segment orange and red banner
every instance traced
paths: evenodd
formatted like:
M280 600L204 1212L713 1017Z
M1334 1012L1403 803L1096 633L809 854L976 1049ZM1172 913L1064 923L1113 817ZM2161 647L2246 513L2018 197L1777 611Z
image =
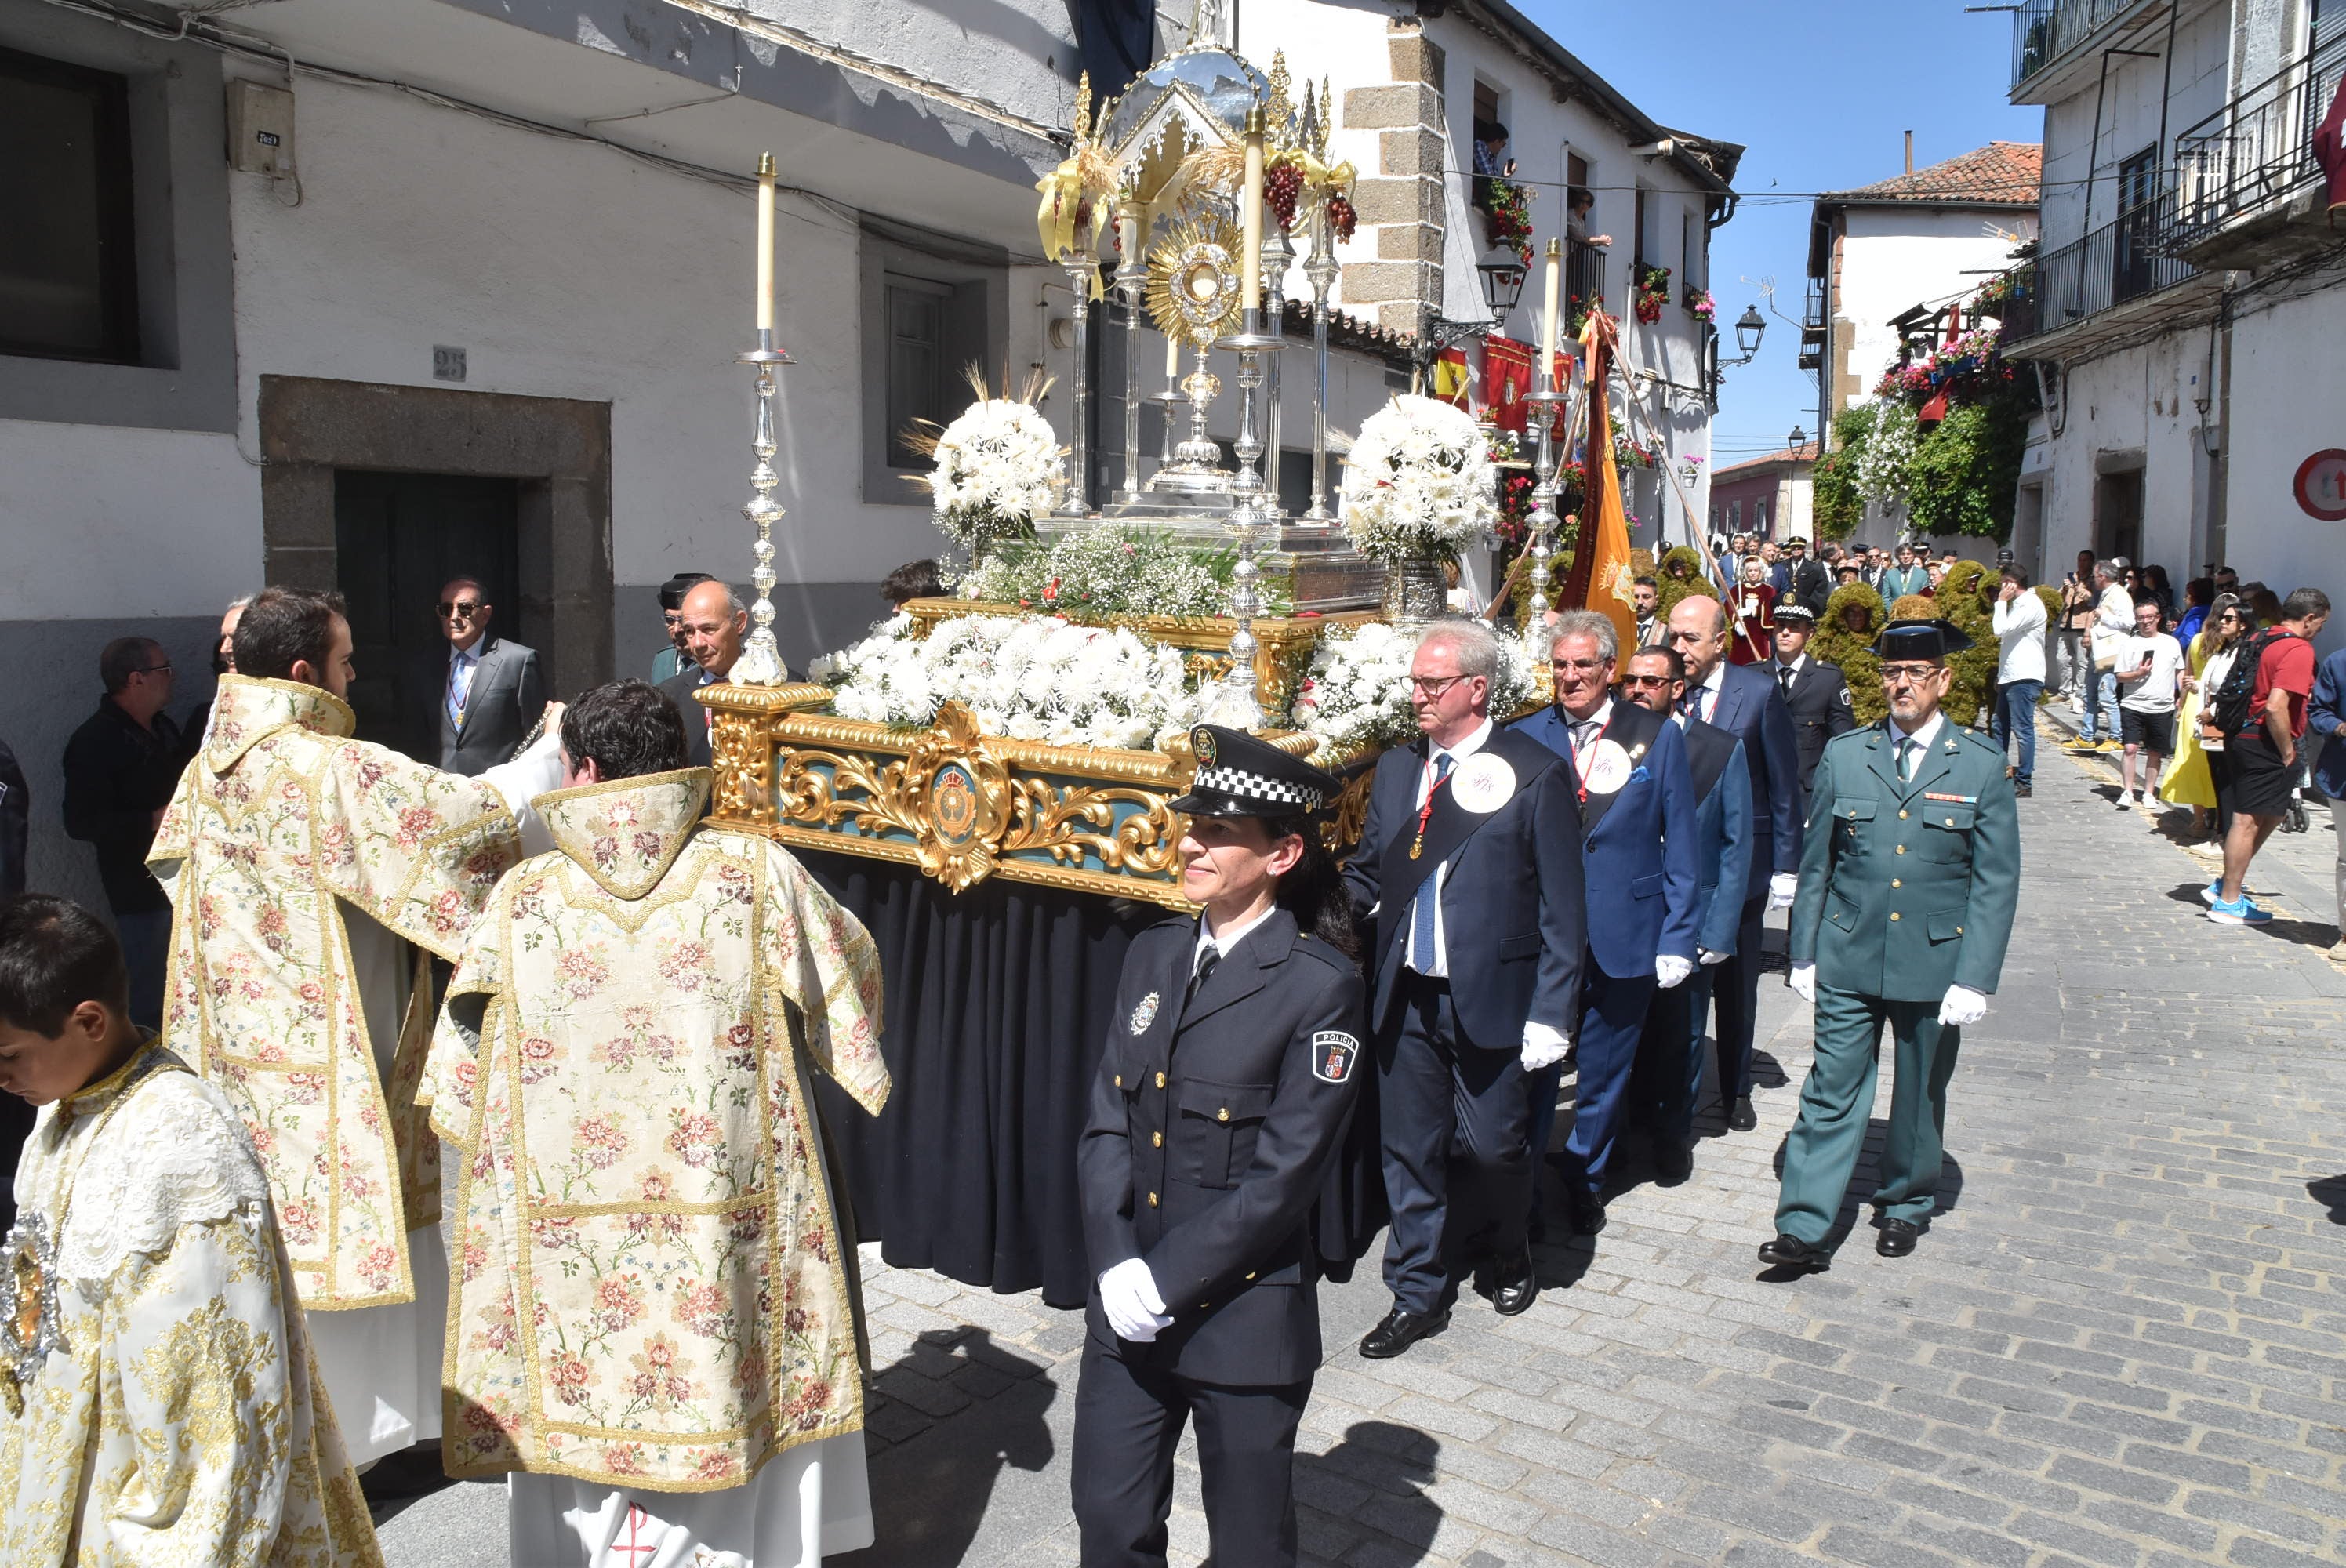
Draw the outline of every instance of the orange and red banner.
M1587 481L1573 563L1559 599L1564 606L1598 609L1613 620L1622 648L1633 648L1637 643L1633 565L1624 502L1614 456L1607 393L1612 360L1617 346L1614 322L1601 312L1592 311L1580 337L1587 372L1586 467Z

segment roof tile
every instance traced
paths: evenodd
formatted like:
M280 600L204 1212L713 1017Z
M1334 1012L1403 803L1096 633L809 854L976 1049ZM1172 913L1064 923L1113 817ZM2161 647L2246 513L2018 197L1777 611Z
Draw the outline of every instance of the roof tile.
M1997 141L1977 149L1901 176L1859 188L1830 193L1823 200L1956 202L2032 207L2038 202L2042 157L2041 145Z

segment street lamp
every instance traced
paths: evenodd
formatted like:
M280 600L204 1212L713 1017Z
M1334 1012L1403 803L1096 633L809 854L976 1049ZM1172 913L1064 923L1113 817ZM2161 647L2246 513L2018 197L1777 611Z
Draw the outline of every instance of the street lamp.
M1500 329L1518 304L1528 270L1519 252L1504 247L1494 247L1475 267L1492 316L1486 321L1457 321L1429 311L1420 335L1416 359L1422 382L1426 370L1441 353L1468 340Z
M1800 424L1796 423L1790 433L1789 443L1790 449L1796 453L1803 445L1806 440L1805 432Z
M1749 305L1736 324L1735 331L1743 358L1731 363L1746 363L1755 357L1768 324L1755 305Z

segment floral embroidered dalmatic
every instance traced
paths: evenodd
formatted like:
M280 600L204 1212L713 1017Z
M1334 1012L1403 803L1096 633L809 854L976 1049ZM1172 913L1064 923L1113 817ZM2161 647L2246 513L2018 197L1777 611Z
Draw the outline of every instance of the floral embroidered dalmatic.
M667 1492L711 1491L741 1485L774 1453L805 1441L861 1431L863 1403L852 1286L808 1104L813 1071L824 1072L874 1115L890 1088L879 1047L882 977L871 937L776 843L700 823L710 773L696 769L557 791L536 799L557 851L530 859L501 881L454 977L423 1084L434 1125L465 1156L453 1246L443 1463L453 1477L520 1470Z
M413 1099L430 1029L429 986L413 986L387 1080L379 1067L354 963L344 903L398 936L451 960L500 874L521 858L516 825L494 785L424 767L383 748L351 738L355 716L334 696L305 684L227 676L219 684L210 739L183 776L148 858L175 906L163 1036L236 1105L265 1166L305 1307L313 1311L406 1302L413 1298L407 1235L439 1216L438 1149Z
M289 1262L271 1217L266 1179L230 1103L169 1052L150 1042L118 1072L40 1113L15 1176L20 1217L6 1250L8 1315L22 1337L51 1347L9 1372L14 1413L0 1413L0 1563L109 1568L373 1568L382 1563L368 1512L315 1371Z

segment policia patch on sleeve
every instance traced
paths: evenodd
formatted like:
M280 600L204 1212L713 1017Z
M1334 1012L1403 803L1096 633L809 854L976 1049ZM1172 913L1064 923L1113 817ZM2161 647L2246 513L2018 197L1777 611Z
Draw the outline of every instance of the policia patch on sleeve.
M1359 1043L1354 1037L1340 1031L1320 1031L1313 1034L1312 1070L1316 1077L1330 1084L1341 1084L1348 1081L1358 1059Z

